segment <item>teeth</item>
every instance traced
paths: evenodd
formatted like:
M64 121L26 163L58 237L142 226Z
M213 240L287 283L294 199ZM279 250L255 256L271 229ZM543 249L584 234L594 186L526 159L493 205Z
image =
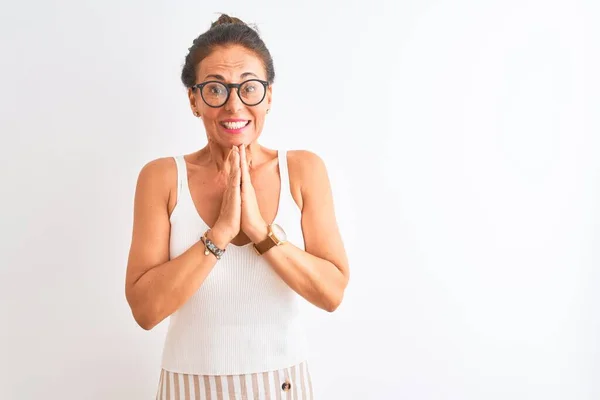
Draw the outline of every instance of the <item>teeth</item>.
M230 129L240 129L244 127L247 123L249 121L241 121L239 122L223 122L222 124L225 128Z

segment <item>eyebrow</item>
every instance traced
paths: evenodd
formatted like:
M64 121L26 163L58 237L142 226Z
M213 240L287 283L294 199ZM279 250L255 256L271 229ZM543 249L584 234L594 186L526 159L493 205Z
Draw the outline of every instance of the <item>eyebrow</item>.
M214 74L210 74L206 76L204 80L205 80L209 78L213 78L218 80L225 81L225 79L222 75ZM259 78L257 75L251 72L245 72L240 75L240 78L244 79L250 76L254 77Z

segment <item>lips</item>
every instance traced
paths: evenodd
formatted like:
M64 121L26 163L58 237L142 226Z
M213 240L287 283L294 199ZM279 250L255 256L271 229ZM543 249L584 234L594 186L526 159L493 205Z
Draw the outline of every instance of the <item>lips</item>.
M235 131L240 130L247 126L250 122L249 120L226 120L228 121L223 121L220 123L225 129Z

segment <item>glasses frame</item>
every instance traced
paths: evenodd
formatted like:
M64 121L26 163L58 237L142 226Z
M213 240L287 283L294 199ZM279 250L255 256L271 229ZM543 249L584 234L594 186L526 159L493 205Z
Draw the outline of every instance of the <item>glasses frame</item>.
M260 79L253 78L244 81L240 83L224 83L224 82L215 80L207 81L193 85L191 88L194 90L199 89L200 95L202 99L206 105L212 108L219 108L224 106L229 100L232 91L235 87L238 97L241 102L247 106L251 107L256 106L263 102L266 96L269 82ZM217 106L211 105L205 100L203 93L203 87L211 83L217 83L222 85L226 87L227 95L225 100L222 105ZM258 82L262 84L264 88L264 92L263 96L260 101L254 104L248 104L243 100L239 90L241 86L249 82L254 82L252 81Z

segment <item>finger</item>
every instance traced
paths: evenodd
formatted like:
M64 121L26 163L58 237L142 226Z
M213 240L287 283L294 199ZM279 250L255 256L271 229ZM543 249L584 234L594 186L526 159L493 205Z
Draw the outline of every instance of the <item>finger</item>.
M229 162L229 180L232 185L235 180L237 172L235 171L239 170L239 161L235 158L240 156L239 155L237 148L234 147L231 151L230 153Z
M240 160L240 154L238 150L236 149L232 158L233 166L232 164L233 180L233 185L238 187L241 185L241 181Z
M232 168L231 168L233 164L233 154L235 150L236 146L232 146L228 151L225 158L225 169L227 173L228 173L230 177L233 170Z
M242 178L241 176L242 181L242 185L251 183L250 179L249 170L247 162L247 151L245 146L241 146L240 153L240 159L241 159L240 163Z
M242 165L246 163L246 154L245 147L243 144L239 146L240 159L240 163L243 169L243 167Z

